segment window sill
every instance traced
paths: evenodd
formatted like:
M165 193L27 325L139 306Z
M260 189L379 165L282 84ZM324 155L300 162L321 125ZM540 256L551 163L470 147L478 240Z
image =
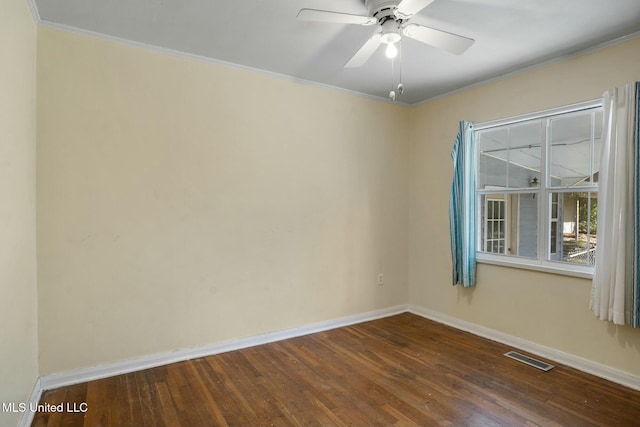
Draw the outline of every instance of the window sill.
M588 270L584 269L574 269L559 267L547 264L541 264L535 261L527 262L520 258L512 259L503 259L506 257L497 257L479 253L477 256L477 262L479 263L502 266L513 268L523 269L554 274L576 277L592 280L593 276L593 269Z

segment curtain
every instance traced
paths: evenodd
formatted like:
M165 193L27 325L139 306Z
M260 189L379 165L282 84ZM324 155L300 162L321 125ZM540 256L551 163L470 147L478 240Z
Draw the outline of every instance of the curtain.
M640 327L640 276L638 259L640 239L638 224L639 205L638 192L640 188L638 172L639 162L639 146L638 100L640 93L640 84L632 83L606 92L603 101L604 117L599 178L598 205L597 250L590 302L590 308L599 319L611 321L615 324Z
M474 286L476 274L476 220L475 169L473 138L473 123L463 120L459 125L459 131L451 155L453 162L453 180L451 189L449 209L452 267L452 279L453 285L461 284L465 287Z

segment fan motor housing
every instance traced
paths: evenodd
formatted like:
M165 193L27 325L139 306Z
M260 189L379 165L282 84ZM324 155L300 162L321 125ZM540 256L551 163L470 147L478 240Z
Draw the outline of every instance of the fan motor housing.
M371 16L376 18L381 24L390 19L396 20L394 13L397 6L400 2L400 0L365 0L365 7L368 9Z

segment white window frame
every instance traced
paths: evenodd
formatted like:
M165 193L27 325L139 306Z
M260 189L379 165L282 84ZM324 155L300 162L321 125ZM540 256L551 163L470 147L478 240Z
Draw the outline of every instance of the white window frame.
M477 234L476 256L477 262L532 270L591 279L593 277L594 267L549 260L550 240L550 224L548 220L551 216L551 192L567 192L567 190L555 189L546 185L547 170L546 169L549 162L549 155L546 142L542 147L542 163L540 172L541 182L540 187L517 191L511 193L529 193L534 192L540 199L538 221L538 248L543 248L546 256L535 259L503 254L495 254L484 252L481 249L482 232ZM474 132L500 126L512 125L522 122L540 119L546 119L556 116L597 108L603 106L602 98L570 105L531 113L498 120L481 123L474 125ZM597 192L597 186L593 187L579 187L582 192ZM481 206L481 194L477 193L478 206ZM548 138L549 127L547 125L545 142ZM479 154L476 150L476 164L479 160ZM480 224L480 211L478 217L477 223ZM477 163L474 169L478 170ZM478 145L474 148L478 150Z

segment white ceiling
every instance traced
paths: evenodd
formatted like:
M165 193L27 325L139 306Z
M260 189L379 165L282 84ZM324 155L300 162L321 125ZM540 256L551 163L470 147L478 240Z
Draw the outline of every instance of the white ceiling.
M35 0L40 19L45 23L70 27L244 66L383 98L387 96L397 77L392 78L390 61L381 49L361 68L346 69L342 67L379 27L297 21L296 16L301 7L367 15L363 0L234 0L225 2L214 0ZM405 104L414 104L457 89L545 61L564 56L640 31L640 0L436 0L412 18L413 22L475 39L475 44L459 57L404 37L402 43L402 80L406 91L396 99Z

